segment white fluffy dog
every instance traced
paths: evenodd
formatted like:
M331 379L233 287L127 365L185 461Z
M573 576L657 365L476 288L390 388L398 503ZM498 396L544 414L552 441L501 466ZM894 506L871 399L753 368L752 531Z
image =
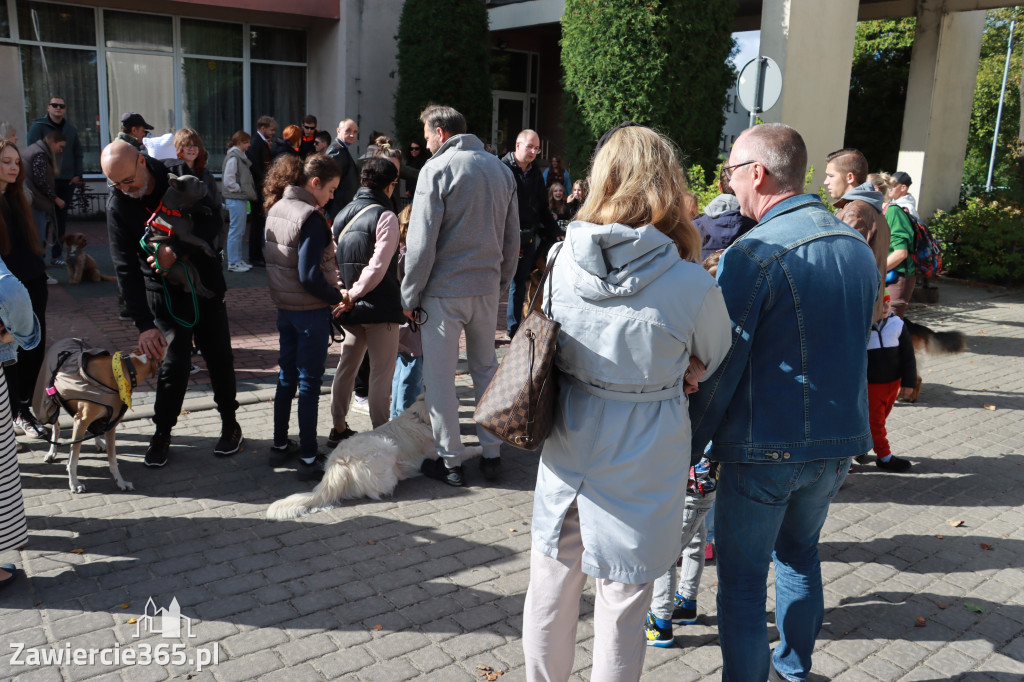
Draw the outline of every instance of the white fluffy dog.
M428 412L422 394L414 404L397 417L371 431L356 434L341 442L331 454L326 464L324 478L311 492L294 494L271 505L267 512L267 519L291 519L329 507L341 500L365 497L377 500L382 496L391 495L399 481L419 475L422 462L434 454L434 445ZM481 454L482 450L479 446L465 447L464 458Z

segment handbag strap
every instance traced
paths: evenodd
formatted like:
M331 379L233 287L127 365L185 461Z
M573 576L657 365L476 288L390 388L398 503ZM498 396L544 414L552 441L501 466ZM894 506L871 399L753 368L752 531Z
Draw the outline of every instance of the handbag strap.
M546 265L545 270L534 294L531 299L530 304L527 310L532 311L536 302L538 296L543 289L546 282L564 242L552 246L554 253ZM547 296L545 300L550 300Z
M379 206L379 204L371 203L356 213L348 222L338 236L336 241L340 246L340 240L355 222L360 217L369 210L375 207Z

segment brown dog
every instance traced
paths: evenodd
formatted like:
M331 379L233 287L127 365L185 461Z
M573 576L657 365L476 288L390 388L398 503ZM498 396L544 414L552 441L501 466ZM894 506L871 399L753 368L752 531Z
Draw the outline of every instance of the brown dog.
M924 353L933 354L953 354L963 352L966 348L966 338L964 334L958 331L936 332L923 325L917 324L905 318L905 325L911 336L915 354L918 360L918 370L920 371ZM921 392L922 378L918 373L915 388L911 395L903 400L912 404L917 401Z
M65 399L66 408L72 413L73 425L71 452L67 467L71 492L84 492L86 488L77 478L77 467L82 442L89 437L88 429L95 421L111 417L104 402L105 396L97 395L97 399ZM117 361L122 363L122 371L125 377L133 376L128 390L157 372L161 364L159 360L147 358L136 349L119 357ZM114 376L113 355L97 355L89 358L85 364L84 373L98 383L111 390L117 396L117 383ZM105 445L110 471L120 490L134 490L133 484L123 479L118 468L115 449L116 423L101 436L96 436L97 451L102 451ZM60 432L59 422L54 422L51 436L51 448L43 460L52 463L57 457L57 449ZM121 407L114 414L122 412L125 404L117 397L114 401ZM94 387L98 395L102 389Z
M96 283L102 281L116 281L116 277L102 274L95 260L84 251L87 241L86 237L82 232L66 234L61 240L66 248L66 265L69 279L68 284L77 285L83 281Z

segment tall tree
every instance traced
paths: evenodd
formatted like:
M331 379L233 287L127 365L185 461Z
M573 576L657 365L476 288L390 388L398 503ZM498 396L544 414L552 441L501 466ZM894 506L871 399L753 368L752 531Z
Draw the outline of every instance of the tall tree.
M395 128L402 145L422 138L423 127L418 117L428 103L450 105L466 116L469 132L485 137L491 126L492 103L488 17L485 3L478 0L405 0L400 18L398 37L397 73L399 82L395 97Z
M1016 21L1013 50L1003 107L993 180L994 186L1007 186L1020 180L1015 179L1016 145L1020 131L1021 104L1020 93L1022 54L1024 46L1024 7L992 9L986 14L986 25L982 44L977 81L975 87L970 129L963 178L963 183L970 187L983 186L986 181L1006 60L1010 23Z
M691 162L699 163L709 171L717 164L719 137L723 123L726 92L736 75L727 61L735 45L731 35L736 0L708 3L701 0L566 0L562 24L562 62L567 105L563 109L573 165L582 166L589 161L587 148L607 129L627 119L657 128L672 138Z
M877 20L860 22L857 26L851 76L845 136L845 145L859 149L864 153L872 169L895 171L901 139L911 54L916 25L916 18L903 18L894 20Z

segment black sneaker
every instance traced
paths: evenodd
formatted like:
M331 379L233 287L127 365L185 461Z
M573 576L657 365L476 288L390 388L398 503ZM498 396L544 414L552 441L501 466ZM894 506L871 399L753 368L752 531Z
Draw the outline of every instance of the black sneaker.
M239 451L244 441L240 426L236 421L229 425L225 424L222 429L221 435L214 449L215 456L222 457L233 455Z
M297 475L300 480L307 481L314 481L319 482L323 478L328 455L322 453L318 453L313 462L309 463L300 459Z
M154 434L145 453L144 461L145 466L153 468L163 467L167 463L171 438L169 434L158 433Z
M273 445L270 447L271 453L268 462L271 467L278 467L283 466L289 462L299 451L299 442L289 438L283 446Z
M426 459L421 466L421 472L427 477L444 482L454 487L463 487L466 485L463 472L463 467L459 466L448 468L439 457L438 459Z
M336 447L342 441L358 433L347 426L343 432L338 431L332 427L332 428L327 439L327 446L332 449Z
M480 461L480 468L483 476L487 481L492 482L498 481L501 477L502 471L502 463L500 457L488 458L482 457Z
M880 459L876 459L876 467L884 471L894 473L902 473L906 472L911 468L912 464L910 461L893 456L887 461L883 461Z
M661 648L667 648L673 646L674 640L671 623L668 623L666 628L659 625L653 613L648 613L645 625L645 635L646 645Z
M693 624L697 622L697 609L695 600L687 600L677 593L673 597L674 607L672 618L672 623L682 625Z

